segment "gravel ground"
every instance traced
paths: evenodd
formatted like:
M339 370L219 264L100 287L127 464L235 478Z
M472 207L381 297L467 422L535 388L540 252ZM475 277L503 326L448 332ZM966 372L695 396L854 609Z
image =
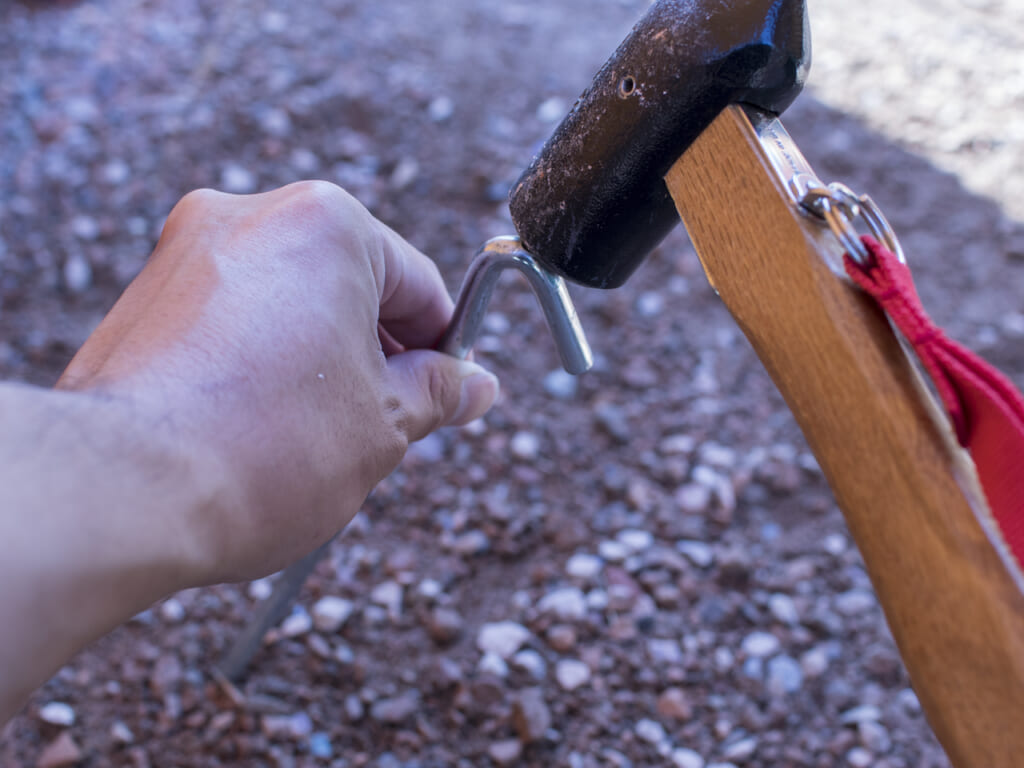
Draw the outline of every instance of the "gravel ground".
M0 737L2 765L167 766L243 765L420 768L447 766L820 766L937 767L947 764L923 718L858 556L823 479L776 391L706 282L684 233L676 232L626 287L613 292L574 291L598 360L594 371L577 380L561 374L531 295L513 278L499 290L478 353L502 377L503 399L486 420L424 439L377 492L309 581L293 614L269 635L246 681L236 689L217 683L212 667L269 588L269 580L176 594L80 654L34 697ZM474 249L488 237L512 232L503 200L509 184L647 3L641 1L393 2L238 0L100 0L0 7L0 376L48 384L145 260L174 201L197 185L248 193L310 176L335 180L437 261L454 290ZM1024 383L1024 207L1024 84L1019 3L812 1L816 51L811 86L785 121L821 175L872 193L900 232L927 305L948 328Z

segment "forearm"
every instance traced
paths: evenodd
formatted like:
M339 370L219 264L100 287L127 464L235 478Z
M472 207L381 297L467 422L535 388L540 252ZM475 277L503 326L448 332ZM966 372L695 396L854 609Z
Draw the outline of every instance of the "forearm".
M4 434L0 452L0 724L10 717L28 694L80 648L166 594L199 582L208 558L195 538L200 516L218 502L223 489L215 465L194 455L164 424L151 423L128 403L89 395L0 384L0 423Z

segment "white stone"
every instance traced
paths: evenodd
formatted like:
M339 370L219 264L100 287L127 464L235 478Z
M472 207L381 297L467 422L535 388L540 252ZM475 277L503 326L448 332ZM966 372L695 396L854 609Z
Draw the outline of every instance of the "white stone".
M791 597L782 593L775 593L769 599L769 610L774 617L780 622L785 624L794 625L798 623L799 617L795 603Z
M536 434L525 431L520 431L515 434L510 442L509 448L513 456L522 460L533 460L538 456L541 443L539 438Z
M434 599L441 595L443 591L442 585L437 580L428 578L421 581L417 588L418 595L428 599Z
M864 722L881 720L882 714L878 707L871 705L862 705L843 712L840 717L840 721L843 725L858 724Z
M515 654L512 658L512 662L514 666L528 674L536 680L542 680L546 677L547 671L547 664L541 655L537 652L531 649L525 649Z
M652 638L648 640L648 652L652 660L659 664L678 664L682 662L683 658L682 648L679 643L674 640L662 638Z
M655 291L648 291L643 293L637 298L636 305L637 312L641 317L652 318L661 314L664 308L664 299L662 295Z
M704 513L710 505L712 497L711 489L696 483L689 483L678 488L674 494L673 498L682 511L693 514Z
M671 751L670 758L675 768L705 768L705 760L701 755L693 750L685 748L678 748Z
M695 565L701 568L705 568L711 565L714 560L714 552L711 546L701 541L689 540L682 540L676 543L676 549L687 558Z
M479 671L491 673L498 677L503 678L507 677L509 672L508 665L502 657L493 652L486 652L482 657L478 665Z
M668 436L661 440L658 447L660 452L665 455L687 455L693 452L696 445L696 441L691 435L685 434L676 434Z
M753 737L748 737L735 742L727 747L723 751L723 755L727 760L744 762L755 754L758 744L757 738Z
M837 533L833 533L826 536L822 543L824 549L829 555L838 556L847 550L847 539L841 534Z
M318 157L313 151L306 148L294 148L290 155L290 164L298 173L307 175L312 174L320 167L320 162Z
M653 535L648 531L640 529L626 529L621 531L617 534L616 539L630 550L631 553L637 553L645 551L653 545L654 541Z
M543 384L545 391L553 397L563 400L570 400L575 396L578 386L577 377L560 368L551 371L544 377Z
M397 190L401 190L411 185L418 177L420 173L420 167L417 161L412 158L403 158L398 163L391 174L390 181L392 187Z
M642 719L636 723L635 731L639 739L650 744L656 745L666 740L667 736L664 727L656 721L649 719Z
M270 597L273 589L270 578L263 578L252 581L248 586L247 591L248 596L254 600L261 601Z
M581 590L575 587L566 587L554 590L543 597L538 603L537 608L542 613L550 613L560 619L569 621L581 619L586 615L586 600Z
M590 669L584 662L570 659L560 660L556 665L555 672L555 677L560 686L567 691L575 690L589 681L591 676Z
M855 747L847 752L846 757L847 764L854 768L868 768L874 764L874 757L872 753L862 747Z
M116 742L123 744L129 744L133 743L135 738L133 733L127 725L119 720L113 723L110 728L109 733L112 739Z
M619 563L626 559L630 554L630 550L625 545L618 541L611 540L601 541L598 548L598 552L601 558L610 563Z
M710 441L701 445L699 452L701 462L720 469L732 469L737 464L737 459L735 451L728 447Z
M42 706L39 711L39 718L46 723L63 727L68 727L74 724L76 719L76 715L72 707L65 702L50 702Z
M282 622L280 626L281 633L286 637L297 637L308 633L313 627L313 622L311 617L307 611L303 608L299 607Z
M760 631L755 631L746 636L742 642L741 648L744 654L749 657L760 658L765 658L774 654L779 650L780 643L777 637L771 633Z
M342 627L352 614L354 607L352 602L343 598L335 596L324 596L317 601L312 608L313 623L317 630L327 633L333 633Z
M532 636L530 631L520 624L510 621L502 621L482 625L478 634L476 642L478 649L485 653L492 652L505 660L518 651Z
M588 608L599 611L603 610L609 605L609 596L606 590L602 589L593 589L586 594L586 601Z
M557 97L552 97L547 99L539 105L536 113L537 119L544 123L554 123L560 121L568 111L564 101Z
M184 608L180 601L174 598L169 598L161 604L159 611L161 618L168 623L180 623L185 619L186 613Z
M829 658L825 649L820 646L815 646L800 656L800 665L806 677L813 678L819 677L827 671L829 664Z
M119 185L126 181L130 175L130 168L124 161L117 159L110 161L103 166L102 173L104 180L113 185Z
M289 23L287 16L279 11L270 10L263 13L260 22L263 31L272 34L277 34L288 29Z
M63 266L63 275L66 286L72 293L79 294L89 289L92 284L93 273L91 265L86 257L79 253L72 253L67 258Z
M862 614L868 612L876 606L877 602L875 596L869 591L861 589L853 589L835 596L835 608L837 612L844 616L853 616Z
M434 98L428 106L428 113L431 120L438 123L443 122L452 117L455 107L453 100L447 96L442 95Z
M255 191L257 184L257 177L250 171L236 164L229 164L221 171L220 185L223 191L236 194L246 194Z
M395 618L401 615L402 605L404 598L404 589L399 583L389 580L381 583L374 587L370 594L370 598L372 602L387 609L389 616Z
M592 554L584 553L577 553L570 557L566 565L566 573L570 576L588 581L594 579L601 571L603 567L603 562L600 557Z

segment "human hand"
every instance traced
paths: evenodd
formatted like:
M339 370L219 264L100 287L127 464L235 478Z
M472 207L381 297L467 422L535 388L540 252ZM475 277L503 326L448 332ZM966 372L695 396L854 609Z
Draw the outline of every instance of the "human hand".
M435 265L372 216L346 192L325 182L302 182L263 195L235 196L204 190L188 194L171 212L152 258L70 364L58 386L122 402L150 429L195 458L196 482L209 491L205 507L186 522L201 568L196 583L250 578L275 571L326 540L350 520L374 485L397 465L409 444L445 424L463 424L485 413L497 395L497 380L478 366L430 350L450 319L452 304Z

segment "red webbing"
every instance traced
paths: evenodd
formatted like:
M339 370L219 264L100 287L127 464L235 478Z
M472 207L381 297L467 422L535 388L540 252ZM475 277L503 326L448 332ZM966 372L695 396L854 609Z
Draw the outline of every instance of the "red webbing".
M847 254L844 259L847 273L864 290L873 297L912 346L933 382L947 412L960 444L970 452L991 510L1005 540L1019 565L1024 565L1024 397L1003 374L967 349L949 338L929 318L922 307L909 269L890 252L871 237L862 238L870 258L862 266Z

